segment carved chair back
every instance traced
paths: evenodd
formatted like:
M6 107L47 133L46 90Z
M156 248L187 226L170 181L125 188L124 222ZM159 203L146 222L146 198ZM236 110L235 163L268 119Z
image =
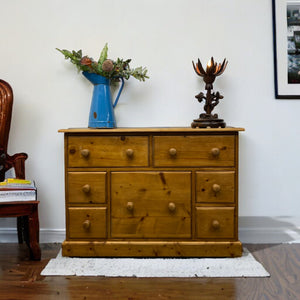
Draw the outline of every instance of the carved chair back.
M11 87L8 83L3 80L0 79L0 149L2 149L5 153L7 152L7 148L9 135L11 120L12 113L13 99L13 92Z
M16 178L25 178L25 161L27 157L27 153L20 153L10 156L7 153L7 149L10 129L11 123L12 112L13 100L13 91L10 85L5 81L0 79L0 181L4 180L6 171L13 167L15 168Z

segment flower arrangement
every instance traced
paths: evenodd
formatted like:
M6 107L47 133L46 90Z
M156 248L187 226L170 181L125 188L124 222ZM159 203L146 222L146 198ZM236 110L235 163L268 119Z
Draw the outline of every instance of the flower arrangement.
M131 61L131 59L124 60L119 58L115 61L108 59L108 47L107 43L102 50L98 61L96 61L92 58L86 55L84 57L82 54L82 50L76 51L70 51L63 49L63 50L55 48L65 56L65 59L69 59L77 67L78 71L93 73L103 76L111 80L112 83L119 81L120 77L122 77L127 80L132 76L133 77L141 81L145 81L146 78L150 78L147 75L147 69L144 67L131 68L129 64Z

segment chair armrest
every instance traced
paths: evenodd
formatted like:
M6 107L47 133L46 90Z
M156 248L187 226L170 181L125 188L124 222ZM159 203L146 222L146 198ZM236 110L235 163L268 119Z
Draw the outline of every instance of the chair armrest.
M25 153L18 153L11 156L7 155L7 159L11 164L13 168L14 166L16 177L16 178L21 179L25 179L25 161L28 157L29 156Z
M25 160L27 159L28 155L25 153L19 153L15 154L12 156L8 155L4 150L0 148L0 181L3 181L5 178L5 174L9 169L14 168L15 170L16 178L23 179L25 179Z

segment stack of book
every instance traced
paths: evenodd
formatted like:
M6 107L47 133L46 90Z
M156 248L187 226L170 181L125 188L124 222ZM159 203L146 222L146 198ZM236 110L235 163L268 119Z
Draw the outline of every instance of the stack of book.
M30 180L17 179L13 178L9 178L4 181L0 183L0 203L2 202L19 201L33 201L37 200L37 190L34 181Z

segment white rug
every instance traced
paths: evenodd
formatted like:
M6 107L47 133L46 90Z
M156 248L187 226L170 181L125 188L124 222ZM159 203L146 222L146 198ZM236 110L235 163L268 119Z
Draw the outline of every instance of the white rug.
M40 275L47 276L55 275L68 276L94 276L117 277L269 277L270 275L264 268L252 255L247 249L244 249L243 256L238 258L78 258L62 257L61 251L55 259L51 259L48 264Z

